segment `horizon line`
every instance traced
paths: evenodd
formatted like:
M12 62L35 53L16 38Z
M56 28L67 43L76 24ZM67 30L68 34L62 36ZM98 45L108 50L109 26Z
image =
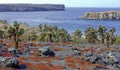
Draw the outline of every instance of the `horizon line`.
M107 7L109 6L105 7L102 7L98 6L100 7L90 6L67 6L64 4L58 4L59 5L63 5L67 8L120 8L120 7ZM0 4L34 4L39 5L40 3L1 3ZM40 4L49 4L58 5L54 3L42 3Z

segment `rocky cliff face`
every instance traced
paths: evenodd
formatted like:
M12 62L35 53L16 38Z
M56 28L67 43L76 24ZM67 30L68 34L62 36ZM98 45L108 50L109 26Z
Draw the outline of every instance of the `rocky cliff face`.
M109 11L107 12L89 12L84 14L84 16L82 16L82 19L95 20L120 20L120 11Z
M0 4L0 12L17 12L21 11L19 12L30 11L64 11L65 10L65 6L61 4Z

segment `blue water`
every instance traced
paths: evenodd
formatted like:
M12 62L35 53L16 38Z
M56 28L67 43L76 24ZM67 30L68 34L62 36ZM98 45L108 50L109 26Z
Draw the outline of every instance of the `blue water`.
M117 10L115 11L120 11L120 8L66 8L66 11L49 11L33 12L0 12L0 19L4 19L8 21L11 25L14 21L23 22L23 23L25 22L32 26L37 26L38 24L42 24L42 25L46 24L51 25L56 25L60 28L65 28L70 34L76 30L78 28L82 30L84 32L88 25L93 26L91 27L97 28L99 24L100 25L103 25L107 27L109 29L113 27L117 28L116 29L116 34L119 35L120 35L120 21L109 21L105 20L107 21L97 20L80 20L76 19L79 18L86 12L93 12L108 11Z

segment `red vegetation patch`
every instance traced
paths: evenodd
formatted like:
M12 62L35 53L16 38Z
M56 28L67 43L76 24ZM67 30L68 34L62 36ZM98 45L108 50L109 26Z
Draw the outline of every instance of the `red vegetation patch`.
M48 63L49 64L38 63L36 65L35 63L35 68L38 70L61 70L62 68L62 66L58 65L59 66L54 66Z
M37 43L33 43L32 46L41 46L41 44Z
M74 57L68 57L64 59L67 61L65 62L72 63L76 63L76 61Z
M10 47L14 46L14 42L9 42L8 44L8 48L10 48Z
M91 66L98 66L104 68L108 69L107 68L109 67L99 64L91 64Z
M106 52L110 51L110 48L105 48L105 51L108 51Z
M46 58L38 56L29 56L31 57L23 58L19 58L19 60L24 60L31 61L36 63L42 61L51 62L51 60L60 60L60 58L56 57L48 57Z
M87 70L87 68L85 67L90 66L98 66L104 68L109 68L105 66L100 64L94 64L90 62L82 60L81 60L78 58L71 57L67 57L66 59L65 57L66 63L66 65L70 67L71 68L76 68L75 64L77 64L83 67L80 68L83 70Z
M3 57L13 57L13 54L2 54Z
M52 47L51 46L52 50L57 51L62 51L66 49L64 48L56 47Z
M20 50L24 51L25 48L23 47L19 47Z
M74 68L76 68L76 64L65 64L70 68L76 69Z
M55 66L50 63L52 59L53 60L59 60L59 58L57 57L51 57L45 58L38 56L33 56L29 57L26 57L28 58L22 57L18 58L19 62L19 64L25 64L27 67L27 69L34 70L61 70L62 68L62 66L58 65L59 66ZM45 63L40 62L43 61L43 62L46 61ZM30 63L33 62L34 62L34 64Z

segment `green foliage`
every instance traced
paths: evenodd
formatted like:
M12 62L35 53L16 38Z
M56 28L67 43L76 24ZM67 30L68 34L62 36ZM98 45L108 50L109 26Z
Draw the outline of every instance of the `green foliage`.
M113 28L109 30L109 36L110 34L109 40L110 44L114 44L116 40L115 36L114 35L115 30L116 32L115 28Z
M97 41L97 32L94 28L90 27L89 27L85 30L86 42L89 43L96 43Z
M78 29L73 33L76 38L81 38L82 34L82 31L81 31Z
M107 32L107 28L104 26L99 26L98 29L95 29L89 26L85 31L86 42L88 43L97 44L97 43L101 44L99 43L104 44L107 46L114 44L116 40L115 35L114 37L115 28L113 28L108 31Z
M37 36L35 30L34 30L30 33L29 37L29 41L32 41L37 40Z
M64 28L60 29L56 26L52 26L45 24L43 27L41 24L38 26L39 32L39 36L37 36L39 39L39 41L46 42L65 42L70 41L70 35L69 34Z
M2 30L0 30L0 39L4 38L3 37L4 31Z
M116 36L116 39L115 44L116 44L120 45L120 36Z
M24 31L23 27L22 29L21 27L18 32L19 37L20 36L23 35Z
M42 30L42 25L40 23L38 26L39 31L41 32Z
M87 27L85 31L85 36L82 36L82 31L79 29L78 29L74 32L73 32L71 36L68 32L68 31L63 28L58 28L57 26L53 26L49 25L46 24L42 26L42 24L40 24L39 23L38 28L34 27L28 27L27 29L27 27L23 29L22 27L21 29L21 23L19 23L15 21L13 26L4 25L4 30L0 30L0 38L8 38L8 36L10 37L14 37L14 40L16 44L17 44L19 40L19 36L23 36L22 35L26 38L23 39L30 41L34 41L47 42L74 42L78 43L83 42L94 44L103 44L108 45L108 46L113 44L115 43L119 44L120 40L119 42L119 37L114 36L114 32L116 31L115 28L111 28L109 31L105 26L101 26L101 25L96 29L89 26L88 25L88 29ZM6 22L7 24L7 21L3 21Z
M79 29L78 29L74 32L73 33L73 42L78 42L79 43L82 36L82 31Z
M24 29L22 28L20 28L20 24L19 23L15 21L13 27L11 27L13 26L9 27L8 31L9 37L13 37L12 36L14 37L15 47L16 48L18 48L19 36L23 35L24 31Z

